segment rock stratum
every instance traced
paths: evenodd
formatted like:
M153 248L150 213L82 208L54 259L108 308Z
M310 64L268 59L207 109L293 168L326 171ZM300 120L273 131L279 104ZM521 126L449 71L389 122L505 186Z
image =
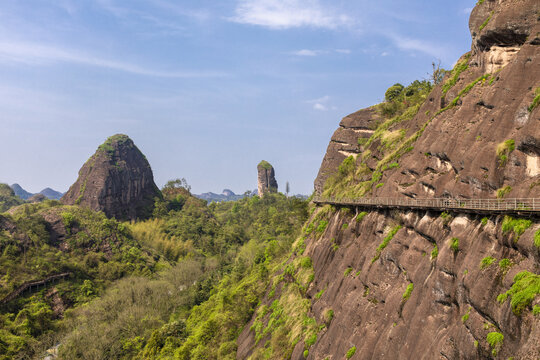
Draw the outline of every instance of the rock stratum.
M275 172L273 166L263 159L257 166L258 176L258 192L259 196L263 196L267 192L277 192L278 186L277 182L275 178Z
M128 136L119 134L109 137L105 143L99 146L97 150L83 166L80 170L78 179L61 199L62 203L69 205L80 205L98 211L103 211L107 216L123 220L132 220L146 218L151 215L155 198L162 196L154 182L152 170L146 158Z
M422 210L358 209L326 205L316 207L284 270L272 283L254 316L238 338L238 359L258 359L280 345L279 338L268 331L281 318L277 310L293 295L302 296L308 309L303 322L290 326L295 331L288 335L293 347L286 357L295 359L540 359L540 221L494 214L469 214ZM315 182L315 191L324 197L343 198L357 197L426 198L437 197L460 198L540 198L540 192L540 40L540 3L534 0L498 1L479 1L470 15L472 47L417 108L393 118L382 116L380 105L361 110L344 118L332 137ZM312 281L304 282L302 275L310 265L313 270ZM315 321L317 330L306 333L310 321Z

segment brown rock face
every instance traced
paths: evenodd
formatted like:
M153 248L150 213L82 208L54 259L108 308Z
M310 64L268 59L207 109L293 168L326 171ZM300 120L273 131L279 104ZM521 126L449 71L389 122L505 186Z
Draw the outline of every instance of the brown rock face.
M514 293L501 303L497 298L519 282L518 274L530 274L537 284L540 271L540 251L534 240L540 233L539 219L520 220L525 229L520 238L508 228L508 219L500 215L443 214L439 212L342 208L327 207L315 209L312 219L315 230L323 221L328 222L322 233L306 235L304 256L310 256L315 274L313 281L306 289L305 299L310 305L309 315L322 326L314 344L310 348L300 339L290 359L301 360L306 349L307 359L345 359L348 349L357 349L350 359L540 359L540 317L533 314L533 305L540 306L539 289L527 288L531 299L521 312L515 312L510 302L518 304L523 293ZM364 164L363 173L353 173L359 182L368 182L377 171L380 178L364 196L381 197L411 197L494 198L497 190L507 186L510 190L506 197L540 198L540 106L532 107L536 90L540 85L540 20L540 3L536 0L479 1L471 16L472 51L461 58L466 65L451 87L436 86L415 115L401 123L388 124L388 133L402 131L408 150L388 160L396 166L377 167L385 155L380 138L363 145L371 133L354 130L372 131L381 119L374 108L364 109L343 119L333 136L315 182L315 189L320 192L329 176L335 173L345 157L362 153L356 160L356 165ZM256 343L252 326L256 319L255 315L238 338L238 359L247 358L265 345L265 338ZM269 307L275 295L269 291L265 299ZM500 336L501 342L488 342L489 337ZM367 210L363 219L357 220L358 211ZM327 315L331 309L333 316L329 322Z
M360 110L343 118L340 123L338 128L334 133L329 144L314 184L317 193L321 193L325 182L328 177L335 172L338 167L345 158L351 155L357 156L362 148L359 144L359 139L367 139L373 134L376 126L383 120L374 107L369 108Z
M161 195L153 179L153 173L147 160L129 137L125 135L114 135L108 139L84 165L79 172L79 177L61 200L64 204L86 206L94 210L102 211L108 216L123 220L133 220L139 218L145 218L151 215L155 198Z
M275 176L274 169L271 164L264 160L259 163L257 167L258 175L258 192L259 196L263 196L267 192L277 192L278 186Z

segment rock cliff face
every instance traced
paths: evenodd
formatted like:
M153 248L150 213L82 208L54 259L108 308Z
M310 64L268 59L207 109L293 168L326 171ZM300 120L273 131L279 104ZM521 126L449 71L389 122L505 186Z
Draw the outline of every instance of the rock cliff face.
M302 295L309 305L308 316L316 321L319 331L316 336L300 334L293 340L291 359L540 359L540 220L520 219L494 214L478 215L429 211L339 208L327 205L316 207L287 267L274 280L260 308L238 338L238 359L255 358L274 344L275 338L270 335L257 340L256 329L270 327L272 319L279 319L274 303L290 284L302 283L299 270L290 265L301 259L306 266L312 264L314 276ZM471 15L472 51L461 58L456 67L428 96L412 116L387 120L380 115L377 107L370 107L345 117L332 137L315 183L316 192L338 196L490 198L501 197L540 198L540 105L540 48L540 2L533 0L485 0L478 3ZM339 172L347 157L353 170L333 193L324 185Z
M258 192L259 196L263 196L267 192L277 192L278 186L275 176L274 169L271 164L264 160L259 163L257 167L258 175Z
M125 135L114 135L98 148L94 155L85 163L79 172L79 177L62 198L62 203L70 205L79 205L102 211L109 217L125 220L129 220L147 217L151 214L155 198L161 195L153 179L153 173L147 160L129 137Z

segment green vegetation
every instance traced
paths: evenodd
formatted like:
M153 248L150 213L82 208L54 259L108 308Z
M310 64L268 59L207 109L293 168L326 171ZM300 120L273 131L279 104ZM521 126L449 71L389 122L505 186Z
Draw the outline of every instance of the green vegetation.
M540 315L540 305L534 305L533 310L533 315L536 316Z
M16 196L14 192L9 185L0 183L0 213L4 212L13 207L23 204L24 202L23 200Z
M348 350L346 354L346 358L349 359L356 353L356 347L354 346L352 347Z
M531 104L529 105L528 110L530 112L532 112L540 103L540 87L537 87L534 92L535 96Z
M396 225L395 227L391 229L389 233L384 237L383 241L378 247L376 251L376 255L373 257L371 261L372 263L379 259L381 252L384 250L395 235L402 227L401 225Z
M538 248L540 248L540 229L536 231L534 237L534 245Z
M497 332L490 332L489 334L488 332L486 339L488 343L492 349L492 355L495 357L502 346L504 338L504 334Z
M239 201L207 205L205 201L192 197L185 181L164 187L163 198L157 200L153 219L130 224L108 219L102 214L74 206L64 206L52 201L20 206L11 216L2 216L0 220L13 224L15 231L0 233L0 299L25 282L64 272L72 273L67 280L23 294L0 311L0 352L9 358L29 358L60 342L60 355L64 358L221 358L228 358L236 352L236 337L244 325L249 320L273 275L283 271L282 264L293 252L300 253L305 249L304 238L299 238L293 247L293 240L307 217L307 202L294 198L287 198L281 194L271 194L263 199L257 197L245 198ZM299 256L287 271L293 274L295 290L299 304L313 276L311 258ZM60 225L56 232L65 231L65 235L51 237L45 218ZM330 208L316 212L314 230ZM313 320L306 329L311 340L318 327ZM282 297L283 285L273 291L278 300ZM63 305L64 309L53 308L53 300ZM282 276L276 285L288 282ZM289 306L290 295L282 305ZM22 236L30 241L17 241Z
M441 109L437 112L435 116L439 115L445 111L450 109L458 105L459 102L462 97L472 90L477 83L482 82L483 85L491 76L491 74L486 74L479 77L470 83L458 93L458 95L445 107Z
M515 276L513 280L514 283L510 289L497 297L497 301L502 304L506 301L509 296L511 297L511 307L515 315L520 316L524 310L530 306L532 302L540 293L540 276L526 271L522 271Z
M450 249L455 253L457 253L459 250L459 239L455 237L454 237L450 240L449 245Z
M512 188L511 186L506 186L497 190L497 198L501 199L505 197L507 194L511 192Z
M515 150L515 142L513 139L509 139L501 143L499 143L496 149L496 153L500 167L503 167L507 163L510 153Z
M482 31L487 25L491 19L494 13L493 14L493 10L488 17L486 19L479 27L479 31Z
M321 289L315 296L315 299L320 299L324 293L326 289L327 288L325 288Z
M272 169L272 165L268 162L264 160L262 160L258 165L258 167L262 167L264 169L268 170Z
M469 318L471 309L473 308L469 307L467 311L462 317L462 323L465 323Z
M369 139L360 138L359 143L364 151L356 159L352 156L345 159L339 167L337 172L328 178L324 187L323 196L341 198L351 198L364 196L375 189L384 186L382 182L385 172L394 170L399 167L398 159L404 154L412 150L415 142L424 130L425 126L414 133L407 136L408 124L416 115L421 105L433 87L428 81L415 81L406 87L397 84L388 89L385 102L376 106L383 119L377 126ZM372 150L376 150L379 154L376 167L373 171L367 164L372 154Z
M430 259L432 260L437 258L438 254L438 249L437 245L434 245L434 247L431 253Z
M512 261L509 259L504 258L499 261L499 268L503 276L505 276L509 270L513 265Z
M413 283L409 283L405 291L402 296L403 301L407 301L409 299L414 288L414 287Z
M487 224L489 219L487 218L489 217L485 217L481 219L481 222L482 226L488 225Z
M346 277L351 273L353 269L352 267L348 267L344 272L344 277Z
M364 217L368 214L367 212L363 211L364 212L360 212L356 217L356 221L358 222L361 222Z
M468 69L468 62L470 55L471 54L467 54L467 56L463 59L458 62L451 71L448 80L443 84L442 89L442 93L444 97L447 93L457 82L461 73Z
M484 270L491 266L496 260L496 259L490 256L486 257L485 257L481 260L480 267L481 270Z
M532 221L527 219L516 219L508 215L503 218L502 229L503 233L507 233L512 232L514 233L515 237L514 241L517 242L522 234L532 225Z

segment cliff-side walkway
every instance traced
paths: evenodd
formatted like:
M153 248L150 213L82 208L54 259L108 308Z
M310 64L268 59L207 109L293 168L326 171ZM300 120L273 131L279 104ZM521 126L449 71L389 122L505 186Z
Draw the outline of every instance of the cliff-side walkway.
M467 213L494 214L505 214L529 215L540 216L540 198L489 199L464 199L430 198L417 199L409 198L361 198L351 199L343 198L339 199L316 196L312 201L317 204L328 204L338 206L342 206L364 208L386 208L409 209L418 209L442 211L449 211Z

